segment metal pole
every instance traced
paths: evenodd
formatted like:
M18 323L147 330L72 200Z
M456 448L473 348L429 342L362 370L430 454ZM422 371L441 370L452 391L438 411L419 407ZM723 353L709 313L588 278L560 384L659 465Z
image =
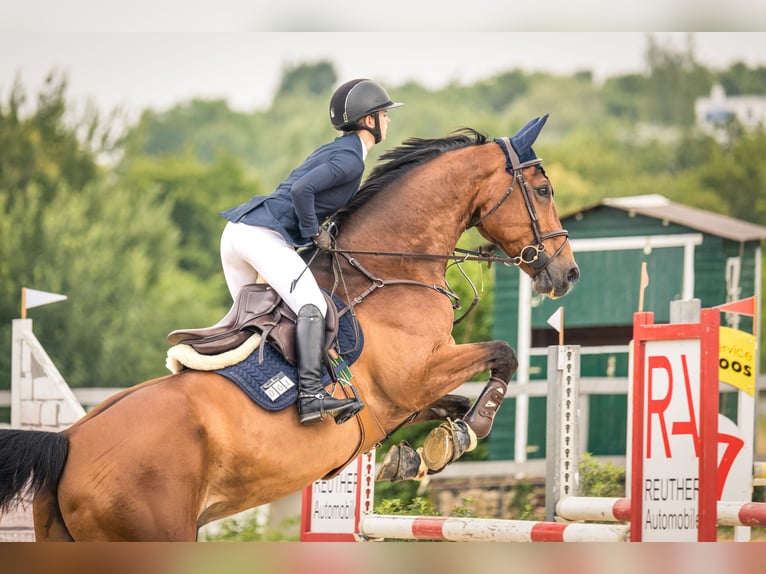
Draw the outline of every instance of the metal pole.
M530 352L531 344L531 298L532 286L531 279L524 273L519 270L519 305L517 353L519 364L516 376L517 384L522 385L529 383ZM516 417L515 422L514 461L518 463L526 462L527 458L528 426L528 415L529 395L520 393L516 398Z
M579 458L579 399L580 345L548 346L548 376L546 454L546 521L555 521L556 507L559 500L565 497L577 495L579 480L578 470Z

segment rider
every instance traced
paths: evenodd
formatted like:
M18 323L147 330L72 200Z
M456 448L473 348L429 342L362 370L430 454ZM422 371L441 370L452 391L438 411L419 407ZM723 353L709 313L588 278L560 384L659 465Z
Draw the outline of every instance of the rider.
M381 85L371 79L354 79L339 86L331 97L329 113L332 126L344 133L311 153L269 196L255 196L245 203L220 213L228 220L221 237L221 258L228 289L235 300L240 289L262 277L297 315L296 330L296 347L298 367L298 411L301 424L317 423L329 414L339 423L344 422L364 406L355 398L336 399L328 395L321 383L321 370L325 329L326 301L319 287L296 248L314 244L323 250L331 248L331 236L321 223L346 205L358 190L364 170L364 161L371 147L385 139L389 122L387 110L404 104L394 103Z

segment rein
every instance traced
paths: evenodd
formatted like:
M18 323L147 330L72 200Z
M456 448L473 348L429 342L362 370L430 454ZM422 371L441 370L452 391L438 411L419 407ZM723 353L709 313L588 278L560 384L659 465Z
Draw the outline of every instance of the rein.
M328 252L347 255L363 255L408 258L443 260L453 261L459 263L468 261L483 262L490 264L495 262L503 264L507 266L518 266L523 263L530 264L535 260L527 260L523 257L525 250L518 256L514 257L493 255L490 251L485 251L481 248L475 251L456 248L453 250L453 254L440 254L404 252L373 251L346 249L339 249L333 247Z

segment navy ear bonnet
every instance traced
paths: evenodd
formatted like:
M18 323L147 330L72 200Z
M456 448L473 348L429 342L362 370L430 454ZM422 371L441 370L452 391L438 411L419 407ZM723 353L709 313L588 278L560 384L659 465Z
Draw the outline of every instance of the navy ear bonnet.
M521 164L538 159L534 151L531 146L534 143L547 120L549 113L541 117L535 118L531 120L512 137L510 139L514 150L517 154Z

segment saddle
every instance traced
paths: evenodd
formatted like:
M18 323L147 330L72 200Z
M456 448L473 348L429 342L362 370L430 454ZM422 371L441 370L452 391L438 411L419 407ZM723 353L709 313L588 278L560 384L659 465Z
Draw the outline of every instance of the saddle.
M229 311L216 325L204 328L175 330L166 337L173 346L182 343L193 348L197 353L205 355L217 355L239 347L255 333L261 333L261 340L259 346L259 362L263 362L263 349L266 342L272 343L292 366L297 364L295 341L296 314L283 301L274 289L266 283L254 283L243 286ZM331 297L322 292L327 302L325 348L329 347L337 336L339 323L337 308Z

